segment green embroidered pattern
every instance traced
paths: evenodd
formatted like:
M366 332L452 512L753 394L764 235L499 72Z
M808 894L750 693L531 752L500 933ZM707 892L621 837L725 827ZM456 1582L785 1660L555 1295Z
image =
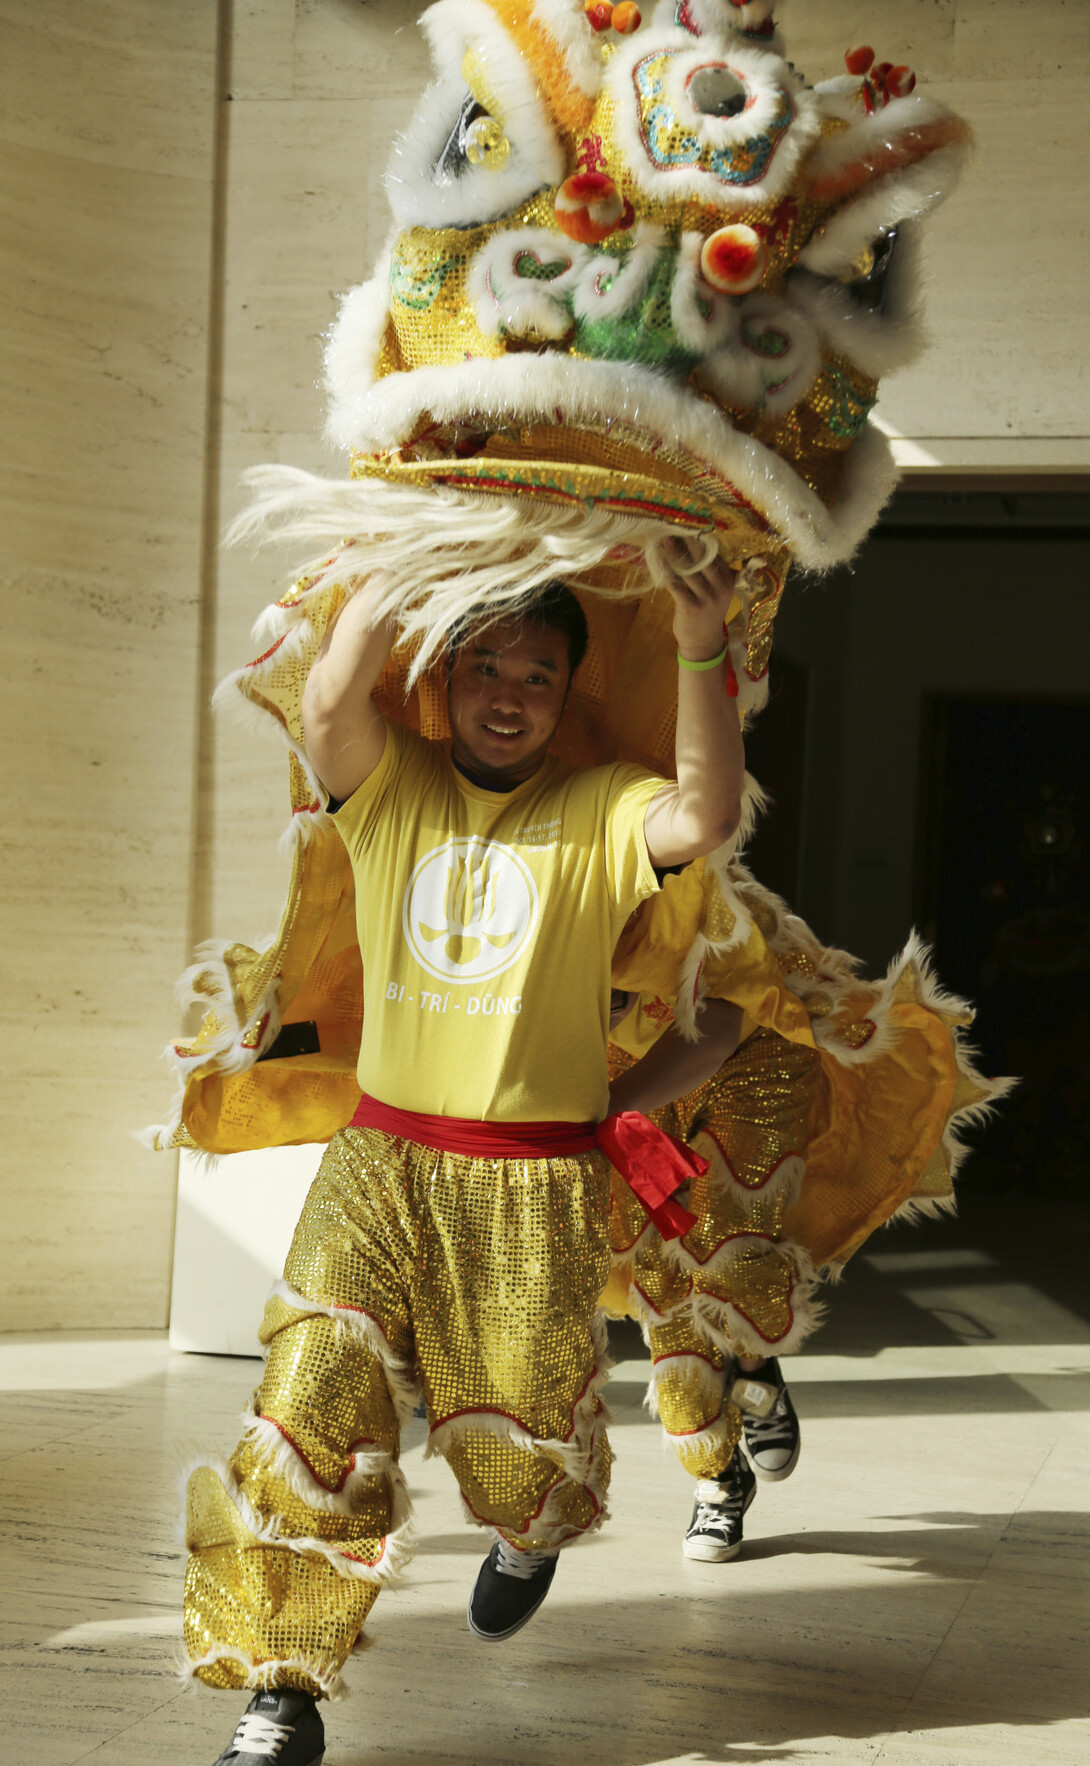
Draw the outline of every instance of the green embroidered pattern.
M827 420L831 433L843 440L854 440L865 428L869 412L876 402L876 396L862 397L845 374L840 370L830 367L825 370L823 377L828 384L834 400Z
M561 259L543 262L535 252L525 251L518 253L514 261L515 277L537 281L553 281L571 268L571 259Z
M419 273L410 264L395 258L391 263L389 285L391 297L402 305L417 311L426 310L434 304L447 277L459 267L460 260L456 258L445 259L431 265L426 271Z
M625 361L672 370L680 374L687 374L696 356L681 343L674 328L671 310L671 289L678 261L677 251L664 251L659 259L646 286L635 304L620 313L576 320L575 349L589 357ZM603 276L600 288L605 292L616 278Z

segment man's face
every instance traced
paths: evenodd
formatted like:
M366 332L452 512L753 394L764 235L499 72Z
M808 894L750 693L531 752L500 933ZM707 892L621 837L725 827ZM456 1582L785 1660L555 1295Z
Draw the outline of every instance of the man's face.
M541 764L561 717L570 676L568 639L564 633L516 619L498 621L477 634L458 651L450 678L448 697L453 759L468 772L513 786L532 776Z

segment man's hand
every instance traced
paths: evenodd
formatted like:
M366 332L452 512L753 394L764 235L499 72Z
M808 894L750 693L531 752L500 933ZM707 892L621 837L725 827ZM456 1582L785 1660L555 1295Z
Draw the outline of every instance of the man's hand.
M736 702L725 691L725 664L695 672L682 664L707 662L723 653L726 642L724 622L735 592L735 575L720 558L696 571L692 568L690 552L684 542L673 540L669 551L667 588L675 603L674 630L679 652L678 713L675 746L677 784L665 787L652 802L645 817L645 834L652 862L657 868L686 863L717 848L736 831L740 817L745 762Z
M306 680L302 700L302 717L307 754L325 789L335 798L347 800L378 765L385 747L386 725L371 696L397 635L392 626L372 627L365 599L357 593L341 609L326 632L321 648Z
M669 542L667 562L669 572L665 586L675 602L673 629L680 655L688 661L701 662L720 654L725 644L725 619L735 592L735 574L718 555L707 567L693 571L690 551L684 541L674 539Z

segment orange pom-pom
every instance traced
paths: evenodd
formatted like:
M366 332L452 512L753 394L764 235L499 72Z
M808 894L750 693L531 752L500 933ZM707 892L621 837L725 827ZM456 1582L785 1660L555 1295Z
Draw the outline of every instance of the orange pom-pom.
M736 295L747 293L760 283L767 265L767 248L764 241L754 229L744 223L737 223L717 230L705 240L701 253L700 265L703 278L716 290Z
M890 71L885 82L886 89L891 97L904 97L909 95L914 89L916 85L916 75L910 68L904 65L896 65Z
M610 28L613 18L614 9L610 0L587 0L584 9L587 17L593 29L597 32L603 32Z
M642 22L642 16L638 7L632 0L621 0L621 4L614 5L612 15L612 25L613 29L624 35L630 34L639 28Z
M601 172L576 173L564 181L556 195L554 207L557 226L570 239L587 244L598 243L610 236L625 219L625 202L613 179Z
M858 76L866 74L874 61L875 51L869 46L863 45L849 51L845 55L845 64L849 73Z

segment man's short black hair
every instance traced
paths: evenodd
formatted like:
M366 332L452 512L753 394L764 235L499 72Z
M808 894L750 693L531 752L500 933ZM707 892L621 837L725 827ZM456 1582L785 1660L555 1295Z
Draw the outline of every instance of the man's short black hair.
M498 610L476 609L469 613L452 632L450 640L450 667L461 648L475 632L500 619L513 618L528 624L563 633L567 639L571 677L585 658L589 641L587 619L578 598L566 583L559 579L554 579L543 586L532 599L510 614Z

